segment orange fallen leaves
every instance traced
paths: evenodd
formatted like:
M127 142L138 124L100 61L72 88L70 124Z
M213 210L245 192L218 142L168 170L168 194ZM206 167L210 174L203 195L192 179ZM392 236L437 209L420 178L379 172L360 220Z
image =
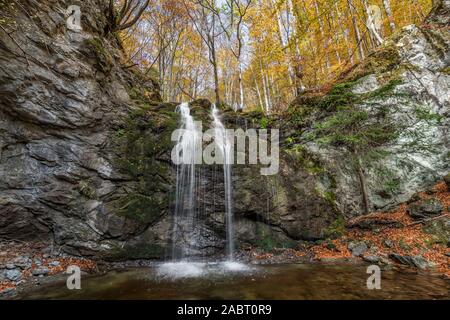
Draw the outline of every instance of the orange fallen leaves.
M255 259L260 260L265 260L269 259L273 257L273 254L267 253L265 254L259 254L255 255Z
M436 264L435 270L440 273L450 276L450 258L444 255L448 250L445 244L432 244L432 237L424 232L421 224L407 226L414 221L407 213L407 204L402 204L398 209L390 212L379 212L353 219L348 223L353 224L366 220L381 220L399 223L405 227L380 226L378 232L354 228L347 230L342 238L338 239L312 247L310 250L314 253L314 258L319 259L330 258L339 259L351 257L351 253L347 248L348 242L356 240L363 240L371 243L371 247L376 249L371 254L382 256L386 256L390 253L394 253L412 256L417 255L421 255L427 260ZM440 201L445 209L443 214L449 213L448 209L450 205L450 193L445 183L440 181L433 189L435 193L431 195L424 192L418 195L423 199L435 198ZM385 240L390 240L393 244L388 248L385 244ZM330 242L336 247L330 249Z
M11 288L15 288L15 285L11 283L7 282L0 282L0 293Z
M348 258L352 256L350 252L347 248L347 244L342 241L342 239L337 239L339 240L333 240L331 241L336 248L332 249L327 248L327 244L322 244L311 248L312 253L314 253L314 259L320 260L323 259L339 259Z
M45 267L49 269L49 275L61 274L66 272L68 266L73 265L79 266L81 270L87 272L92 272L98 270L96 262L88 259L69 257L50 257L44 258L44 255L41 250L46 246L41 243L36 243L30 242L26 243L14 242L9 242L7 243L0 243L0 251L4 252L0 257L0 264L5 264L17 257L22 256L29 256L32 260L31 267L22 271L22 281L32 277L32 270ZM14 288L17 286L13 283L8 281L0 282L0 293L10 288ZM59 265L51 265L51 262L59 261ZM41 264L39 265L35 264L36 259L40 260Z

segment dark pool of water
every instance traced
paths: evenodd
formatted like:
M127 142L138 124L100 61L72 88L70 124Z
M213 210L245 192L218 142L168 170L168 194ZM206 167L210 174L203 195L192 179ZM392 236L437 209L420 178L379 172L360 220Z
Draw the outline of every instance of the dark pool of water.
M432 275L387 271L381 271L381 290L368 290L366 286L367 277L366 266L359 265L287 264L283 265L253 266L247 269L236 266L210 265L178 266L142 268L110 272L102 276L84 277L81 282L82 290L68 290L65 282L54 283L23 294L20 298L31 299L450 299L450 281Z

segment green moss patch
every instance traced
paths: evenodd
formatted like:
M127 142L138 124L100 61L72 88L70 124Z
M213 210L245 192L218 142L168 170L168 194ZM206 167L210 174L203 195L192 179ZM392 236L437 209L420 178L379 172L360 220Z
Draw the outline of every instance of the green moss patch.
M144 224L151 223L159 219L168 206L171 183L170 152L173 146L171 139L171 134L177 127L177 116L169 105L163 105L156 109L146 103L131 112L123 127L116 129L115 137L119 154L125 155L117 160L116 164L121 172L129 176L135 184L134 191L129 193L118 200L119 214Z
M349 69L345 72L340 75L339 81L353 82L361 78L370 74L380 75L385 73L389 73L394 71L400 66L401 62L401 58L398 51L395 47L393 43L387 43L387 44L379 48L371 53L366 59Z
M295 165L305 170L309 173L313 175L317 175L327 172L324 166L320 160L317 156L307 151L306 148L299 144L295 144L292 148L286 150L287 155L288 155Z
M92 185L92 181L88 180L83 180L79 182L78 189L81 194L90 199L97 199L97 195L95 187Z
M258 228L256 236L256 246L264 251L268 252L272 251L276 248L291 248L295 247L296 243L294 240L288 240L290 239L283 240L279 239L269 228Z
M423 231L431 236L430 244L438 243L439 244L450 245L450 218L440 219L428 222L423 226Z
M110 72L112 67L114 64L113 58L105 47L104 43L101 39L97 37L95 37L85 40L89 48L90 48L96 59L97 64L96 65L99 70L105 73L106 73Z
M340 215L329 225L327 229L324 230L324 234L325 238L332 239L334 239L342 237L345 231L345 221L344 217Z

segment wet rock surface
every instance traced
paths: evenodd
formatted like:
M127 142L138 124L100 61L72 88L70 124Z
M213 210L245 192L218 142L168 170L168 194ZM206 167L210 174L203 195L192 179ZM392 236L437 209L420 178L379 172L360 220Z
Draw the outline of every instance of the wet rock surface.
M429 268L430 265L428 261L426 260L421 256L404 256L393 253L389 255L389 259L390 258L404 265L407 265L416 267L423 270Z
M365 255L364 257L363 255L363 260L370 263L374 263L375 264L380 262L381 260L382 259L378 256L372 255Z
M32 275L35 276L44 276L48 274L49 273L49 269L47 268L37 268L32 271Z

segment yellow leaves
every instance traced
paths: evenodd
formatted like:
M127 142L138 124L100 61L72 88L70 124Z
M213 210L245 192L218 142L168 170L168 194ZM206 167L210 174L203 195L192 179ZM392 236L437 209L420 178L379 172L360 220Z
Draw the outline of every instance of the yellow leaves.
M296 85L303 85L308 89L314 89L331 82L345 69L358 62L358 48L366 55L377 47L366 27L367 15L363 0L353 0L353 10L350 9L348 0L253 0L252 5L247 12L243 21L243 37L244 49L241 61L243 69L243 85L246 97L246 105L260 105L262 100L280 104L291 100ZM169 86L182 86L184 91L198 94L214 100L214 96L207 96L212 90L213 76L210 58L205 41L199 34L197 27L206 21L200 21L201 14L193 18L187 12L199 6L192 0L159 0L144 17L145 23L131 32L124 33L122 37L125 49L133 59L144 66L154 63L164 77L170 78ZM229 26L229 17L223 10L220 24L217 19L215 29L215 42L220 89L231 97L239 95L239 87L237 79L239 65L230 49L235 43L230 45L230 37L236 40L236 29ZM407 24L420 22L431 8L431 0L390 0L393 18L397 29ZM368 4L379 6L382 12L383 24L381 28L381 37L386 38L393 32L382 0L369 0ZM362 38L360 42L356 40L358 31ZM228 26L226 32L221 29Z

